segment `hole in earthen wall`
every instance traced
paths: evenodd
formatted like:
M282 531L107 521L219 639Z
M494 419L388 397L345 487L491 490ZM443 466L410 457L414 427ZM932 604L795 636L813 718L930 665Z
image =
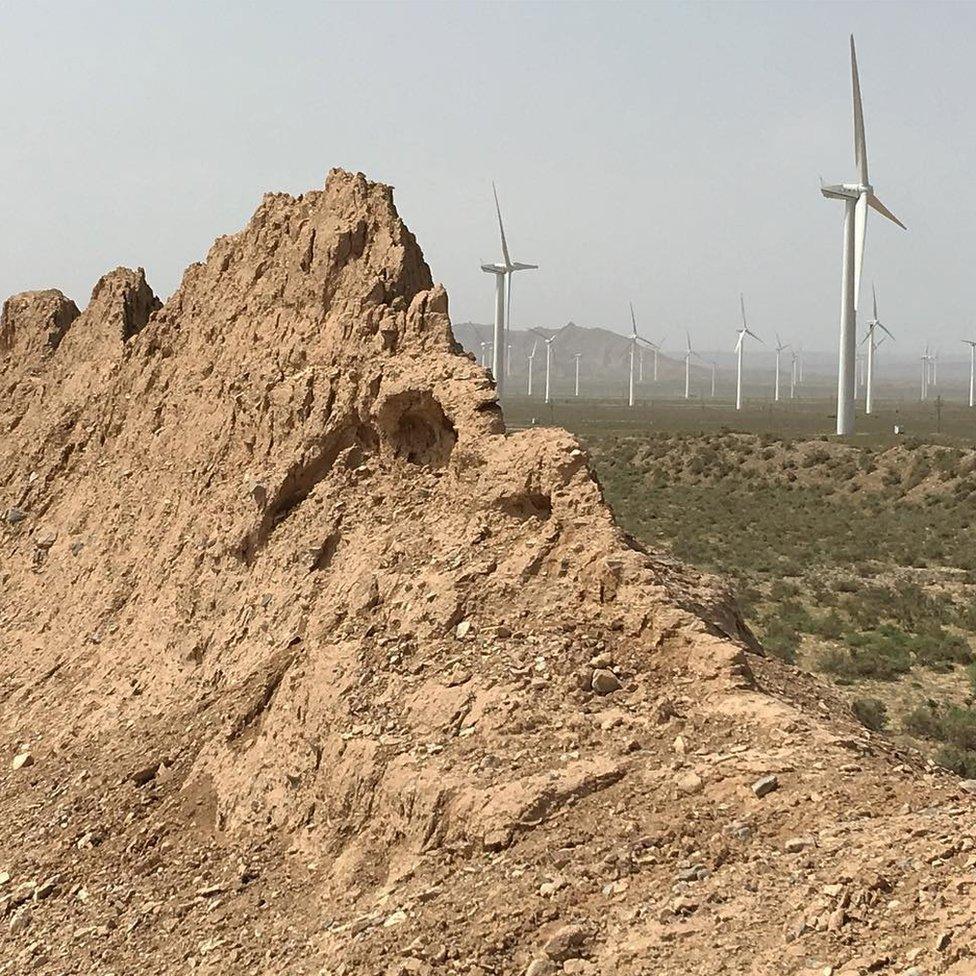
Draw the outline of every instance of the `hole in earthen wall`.
M514 495L506 495L499 499L497 508L505 514L523 521L533 517L546 520L551 516L552 510L551 497L545 493L529 491Z
M391 397L384 402L377 415L382 447L394 456L415 464L436 467L446 465L457 441L456 429L435 397L427 390L409 390Z

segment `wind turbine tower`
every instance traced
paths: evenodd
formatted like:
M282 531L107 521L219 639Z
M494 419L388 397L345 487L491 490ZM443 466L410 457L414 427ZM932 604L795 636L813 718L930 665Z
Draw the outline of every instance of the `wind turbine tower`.
M632 323L632 332L630 338L629 361L628 406L632 408L634 404L634 371L636 354L640 348L639 343L643 343L655 349L654 374L655 382L657 378L657 347L651 342L638 334L637 330L635 313L632 302L630 308Z
M865 414L871 415L873 407L873 386L875 362L875 353L880 342L875 341L875 331L880 328L889 338L894 339L892 333L880 321L878 317L876 289L872 285L873 311L873 318L867 325L867 333L863 341L867 343L867 364Z
M970 346L970 369L969 392L969 407L976 405L976 341L972 340L964 339L962 341Z
M685 391L684 395L685 399L690 399L690 382L691 360L694 354L689 333L686 329L686 336L687 344L686 353L684 358L685 362Z
M747 323L744 305L744 296L740 295L740 303L742 318L742 326L737 333L737 340L734 348L737 355L736 407L736 410L741 410L742 402L742 374L743 346L746 335L750 336L760 342L763 342L757 335L748 328Z
M553 343L563 329L558 330L550 336L547 336L538 329L533 328L531 331L535 332L542 337L545 344L546 350L545 385L545 393L544 402L547 404L551 403L551 387L550 383L551 371L551 348Z
M778 333L776 333L775 364L774 402L780 401L780 373L781 353L791 347L787 344L783 344L781 339Z
M573 357L575 361L575 387L574 394L577 398L580 395L579 378L580 360L582 353L576 353Z
M881 203L869 181L863 112L853 34L850 40L853 104L855 160L858 171L858 182L820 187L822 194L827 198L844 200L845 210L842 279L842 295L839 354L836 434L843 436L852 434L854 429L855 356L856 350L856 316L864 252L867 212L869 206L904 229L903 224Z
M506 331L511 304L512 276L517 271L537 269L537 265L515 262L511 260L504 230L496 187L492 183L500 234L503 263L482 264L481 269L485 272L495 275L496 282L495 297L495 312L492 361L491 370L499 397L503 393L504 381L504 356L507 338Z
M537 350L538 342L536 339L531 352L527 357L527 396L532 397L533 366L534 360Z

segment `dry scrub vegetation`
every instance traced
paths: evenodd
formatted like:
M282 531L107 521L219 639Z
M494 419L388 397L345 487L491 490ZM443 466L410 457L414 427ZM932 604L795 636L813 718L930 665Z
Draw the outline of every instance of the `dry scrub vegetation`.
M671 548L677 557L734 579L744 615L770 653L826 675L850 689L856 714L867 727L908 735L927 745L938 762L968 777L976 777L976 603L976 528L972 519L976 497L976 454L970 450L913 443L882 451L833 443L724 432L715 434L600 435L589 442L609 500L627 529L647 543Z

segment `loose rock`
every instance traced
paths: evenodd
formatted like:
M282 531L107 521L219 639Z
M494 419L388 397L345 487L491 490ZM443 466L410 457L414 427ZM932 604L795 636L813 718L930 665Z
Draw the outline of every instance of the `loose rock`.
M598 668L593 671L591 682L591 687L594 692L601 695L607 695L621 688L621 683L614 673L608 669L604 668Z
M761 798L778 789L779 785L778 778L774 775L768 775L761 778L752 784L752 790L757 797Z

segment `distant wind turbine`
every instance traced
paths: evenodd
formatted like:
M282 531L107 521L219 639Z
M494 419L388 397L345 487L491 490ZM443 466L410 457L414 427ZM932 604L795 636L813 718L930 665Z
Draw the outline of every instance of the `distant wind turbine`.
M532 348L532 350L527 357L527 373L528 377L527 382L527 396L532 397L533 367L534 359L537 351L538 341L536 340Z
M791 347L787 344L783 343L778 333L776 333L776 340L777 344L775 348L775 374L774 397L774 401L778 402L780 399L780 369L781 353Z
M685 365L685 391L684 395L686 400L690 398L690 385L691 363L692 357L696 355L693 350L689 332L686 329L686 339L687 343L686 352L684 357Z
M869 181L863 113L853 34L850 41L853 101L855 160L858 170L858 182L821 186L821 192L827 198L844 200L845 208L842 283L842 303L840 335L836 434L845 436L854 433L855 354L856 350L856 316L864 252L867 212L869 206L904 229L903 225L878 199Z
M737 332L737 340L734 349L737 355L736 410L741 410L742 402L742 371L743 349L744 340L746 335L750 336L760 342L764 341L748 328L744 303L744 296L740 295L740 303L743 326Z
M970 346L970 371L969 394L969 407L976 405L976 341L967 339L961 340Z
M537 265L515 262L511 260L505 235L498 197L494 182L492 186L498 220L503 258L503 263L482 264L481 269L485 272L495 275L496 283L494 333L493 338L492 373L498 394L502 395L504 383L504 352L507 339L506 332L511 304L511 281L513 273L517 271L537 269ZM506 306L506 289L507 291L507 309Z
M791 351L791 368L790 391L790 398L791 400L795 398L796 385L797 385L798 365L799 357L796 351Z
M628 403L629 407L634 407L634 370L636 353L641 342L655 349L654 378L657 379L657 349L654 343L639 335L637 331L635 311L632 303L630 303L630 309L632 321L632 333L630 337Z
M714 400L716 387L716 364L714 361L710 361L711 373L711 388L710 397Z
M579 383L579 378L580 360L582 353L574 353L575 367L575 382L574 395L578 398L580 394Z
M483 368L487 368L487 351L492 345L492 341L482 340L480 341L481 353L481 358L480 363Z
M921 364L922 368L921 377L921 401L926 401L928 396L929 366L930 358L928 345L927 344L921 357Z
M873 317L867 324L867 332L864 340L867 344L867 364L865 413L871 415L873 407L873 385L875 361L875 353L880 342L875 342L875 331L880 328L892 341L894 337L888 328L881 323L878 317L876 289L872 285L873 311Z
M544 402L548 405L551 401L551 388L550 384L551 368L551 350L552 344L563 329L558 330L549 337L538 329L534 328L530 330L536 332L543 340L545 344L546 354L545 381L545 393Z

